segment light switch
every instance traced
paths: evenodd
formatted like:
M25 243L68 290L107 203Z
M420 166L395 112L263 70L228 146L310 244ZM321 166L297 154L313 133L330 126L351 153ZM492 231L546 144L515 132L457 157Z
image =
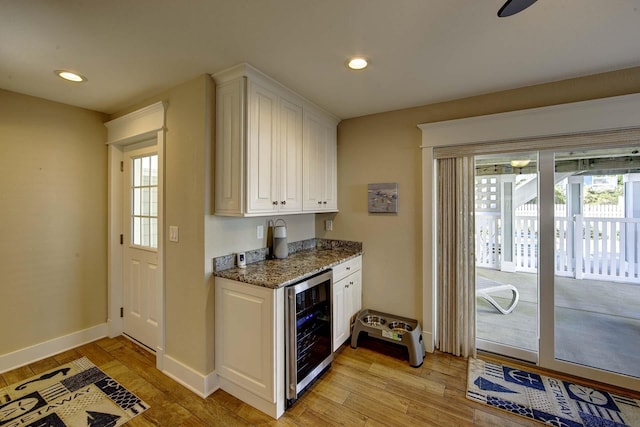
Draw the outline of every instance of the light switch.
M174 242L178 242L179 240L179 230L178 226L169 226L169 241Z
M264 235L264 229L263 225L258 225L257 228L257 239L263 239Z

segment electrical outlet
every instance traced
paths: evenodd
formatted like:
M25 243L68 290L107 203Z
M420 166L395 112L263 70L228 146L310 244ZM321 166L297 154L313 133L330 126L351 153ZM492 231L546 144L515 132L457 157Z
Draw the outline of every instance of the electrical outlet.
M264 235L264 229L263 225L258 225L257 228L257 239L263 239Z
M325 231L332 231L333 229L333 221L329 219L328 219L326 220L325 221Z

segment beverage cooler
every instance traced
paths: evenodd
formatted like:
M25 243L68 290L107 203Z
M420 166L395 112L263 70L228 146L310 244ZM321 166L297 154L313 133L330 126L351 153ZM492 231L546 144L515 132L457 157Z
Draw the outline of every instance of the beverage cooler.
M287 407L293 404L312 382L322 373L329 368L333 360L332 345L332 321L331 302L332 272L329 270L286 288L285 322L285 339L286 389Z

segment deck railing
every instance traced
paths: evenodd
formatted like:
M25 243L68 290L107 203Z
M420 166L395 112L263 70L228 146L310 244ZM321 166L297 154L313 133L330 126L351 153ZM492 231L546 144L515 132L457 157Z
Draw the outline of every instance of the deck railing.
M623 203L617 204L583 204L583 216L587 217L606 218L622 218L625 216ZM537 216L538 210L538 206L534 203L528 203L520 206L516 209L516 216ZM554 212L556 217L566 215L566 204L555 204Z
M573 218L562 216L555 216L555 271L556 275L580 278L636 283L640 283L640 219L620 218L585 217L578 215ZM491 213L476 213L476 265L482 267L500 269L502 249L501 233L502 221L499 214ZM528 216L516 216L513 226L514 233L512 241L513 259L516 271L536 272L538 265L538 222L536 217Z

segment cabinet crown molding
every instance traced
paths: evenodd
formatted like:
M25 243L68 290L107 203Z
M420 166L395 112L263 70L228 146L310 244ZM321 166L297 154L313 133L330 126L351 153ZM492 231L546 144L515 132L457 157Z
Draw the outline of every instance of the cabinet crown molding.
M307 109L312 109L316 110L327 118L332 120L336 126L342 119L329 112L281 83L273 78L264 73L248 63L241 63L229 68L218 72L211 75L214 80L216 85L221 85L242 77L246 77L263 85L276 86L278 90L286 92L288 97L297 98L303 105Z

